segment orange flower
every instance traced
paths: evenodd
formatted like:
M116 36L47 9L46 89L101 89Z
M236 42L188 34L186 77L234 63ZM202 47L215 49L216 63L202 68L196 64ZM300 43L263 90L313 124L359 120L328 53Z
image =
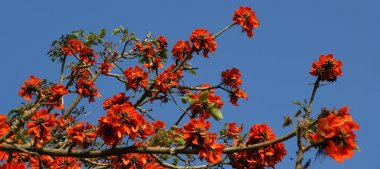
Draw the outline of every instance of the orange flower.
M40 110L36 110L35 114L32 116L31 121L28 122L26 126L27 130L28 128L28 133L31 137L39 139L43 139L43 141L47 141L50 140L51 136L50 131L51 127L53 127L56 121L54 115L50 114L49 113L46 109L42 109Z
M103 107L105 110L110 108L111 106L116 105L120 105L128 102L129 101L129 97L127 97L126 98L125 93L121 92L117 95L115 95L111 98L106 99L103 103Z
M243 32L247 32L247 36L249 37L253 37L253 29L259 27L259 22L256 16L254 11L249 7L239 7L239 9L238 9L234 12L233 21L235 24L239 24L242 28L242 29Z
M22 97L28 101L30 101L32 97L32 93L33 94L35 93L37 88L41 86L42 83L40 79L31 75L29 80L28 80L23 83L25 84L21 86L21 90L18 93L18 95Z
M270 140L274 140L276 137L274 133L270 127L266 124L256 124L250 128L249 138L247 142L247 144L254 144L264 142Z
M205 102L200 101L200 96L201 94L206 91L201 91L198 95L198 93L191 94L190 97L190 98L194 99L194 103L191 104L191 111L194 116L204 118L206 119L210 117L210 113L207 112L207 109L210 104L215 104L215 107L219 109L224 105L224 103L221 98L221 97L214 94L214 90L210 90L208 96L208 97ZM209 87L212 85L206 84L202 85L199 86L201 87Z
M116 66L112 63L110 63L106 61L105 61L103 62L102 62L99 68L102 74L106 75L107 76L109 75L107 74L111 71L111 67L112 67Z
M189 54L191 50L190 42L186 40L187 41L183 41L181 40L177 42L176 42L173 47L171 52L173 56L174 57L180 59L178 60L183 60L185 56ZM193 57L192 56L190 53L188 60L189 60Z
M233 90L230 95L230 101L233 105L238 106L239 104L237 102L239 98L243 98L247 100L248 100L247 94L244 91L239 88L234 90Z
M69 94L68 93L68 91L67 91L65 86L63 85L59 85L55 84L50 88L49 93L51 94L47 97L47 101L49 104L49 106L47 107L53 108L62 109L64 108L64 104L62 103L62 99L63 95Z
M227 69L226 71L223 71L221 75L223 79L223 82L224 84L233 88L239 88L242 83L241 77L241 73L240 73L239 69L235 68L230 69L232 70Z
M89 98L89 102L94 102L95 100L94 98L95 96L99 98L101 96L97 88L95 88L94 82L91 80L87 80L83 77L80 77L76 83L77 92L84 97Z
M145 67L149 69L149 71L157 70L159 68L164 68L163 64L160 62L162 62L161 57L157 56L159 57L154 58L153 62L148 63L144 64L143 63L143 67Z
M145 167L146 164L147 166L148 160L147 155L145 154L141 154L131 153L129 154L123 154L120 159L120 157L111 157L111 164L112 168L117 168L140 169Z
M68 39L67 41L69 46L64 46L63 49L65 53L66 54L72 56L74 55L73 52L76 53L81 52L79 51L83 48L81 47L84 46L81 40ZM70 49L71 47L71 51Z
M205 140L205 141L204 145L200 148L198 155L200 159L201 159L205 158L207 162L212 163L217 163L221 161L221 158L223 154L224 146L223 144L218 144L216 141L217 134L215 133L211 134L209 134Z
M210 122L206 121L205 122L203 118L201 118L198 120L192 118L191 120L190 118L190 123L184 125L184 129L183 138L188 144L193 145L200 145L204 143L204 139L207 137L209 128L210 128L211 124Z
M328 115L322 116L318 118L318 123L317 127L318 129L316 133L311 133L310 136L314 143L319 143L320 148L324 148L327 154L328 155L338 162L342 162L346 159L350 158L354 153L355 148L356 150L356 145L355 141L356 137L355 133L351 130L359 130L359 125L355 122L353 120L349 113L348 114L349 108L346 106L344 106L338 110L340 111L334 111L336 110L330 111L326 110Z
M75 158L73 157L55 157L54 159L54 163L52 164L51 169L81 169L81 162L77 162Z
M317 76L321 78L321 81L327 81L332 82L337 80L337 76L338 77L342 75L341 65L342 67L343 63L335 58L334 58L332 54L328 54L327 56L323 54L319 57L319 61L314 61L312 65L312 69L309 73L314 76Z
M154 49L152 44L148 42L143 42L143 44L139 43L141 42L137 42L135 43L135 47L133 47L133 49L138 50L144 57L148 58L152 58L155 53Z
M86 130L92 129L92 125L88 123L80 122L75 126L73 126L67 129L67 133L70 139L70 142L74 144L82 147L83 145L87 145L90 143L88 139L94 139L96 135L93 133L85 133L85 129Z
M156 122L152 122L152 125L155 127L153 128L165 129L165 122L158 120L154 121Z
M68 46L64 46L63 49L65 53L71 56L74 56L74 53L79 53L79 57L83 63L87 64L89 64L87 65L96 63L95 59L93 59L98 57L98 56L95 51L91 48L82 43L82 41L80 40L68 39Z
M242 128L241 127L237 127L236 124L236 122L231 122L233 123L230 123L226 126L226 130L228 135L234 138L237 138L237 136L242 130Z
M125 70L124 75L126 77L126 81L127 85L135 91L137 91L139 84L142 88L146 89L147 87L148 73L144 72L139 66L135 66L135 69L132 69L132 67L129 67L129 68Z
M195 29L190 36L190 39L194 46L195 51L196 51L198 55L200 51L203 50L203 54L205 58L208 58L208 54L209 52L214 53L217 47L217 45L214 38L213 38L212 34L205 29L201 28L197 29Z
M117 116L113 115L107 115L99 118L99 123L98 128L96 132L99 137L103 139L104 143L108 145L112 145L115 144L120 143L125 134L122 124L120 124L119 119Z
M0 169L25 169L27 168L25 164L26 163L20 162L21 163L17 163L9 162L11 163L6 162L0 165Z
M158 44L159 43L160 48L164 48L165 47L168 45L168 41L166 40L165 36L161 36L163 35L159 36L157 39Z
M54 160L51 156L41 155L40 157L42 166L40 166L40 161L38 157L36 156L30 157L29 164L31 168L32 169L36 169L45 168L43 167L51 168L51 165L54 164Z
M0 114L0 137L1 137L5 134L9 132L10 128L10 127L7 121L7 116L2 114Z
M164 93L166 93L173 87L171 86L178 87L178 83L182 77L182 71L180 70L175 71L177 72L173 72L170 70L174 69L175 65L171 65L170 67L163 72L158 75L156 79L155 84L158 90Z

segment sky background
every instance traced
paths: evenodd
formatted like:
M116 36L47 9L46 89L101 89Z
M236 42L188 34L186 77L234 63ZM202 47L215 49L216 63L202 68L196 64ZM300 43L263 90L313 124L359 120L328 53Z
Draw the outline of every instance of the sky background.
M249 6L254 9L261 25L255 32L254 38L250 39L236 26L217 38L218 48L207 60L200 56L195 56L191 63L199 68L197 77L190 77L184 82L192 84L200 82L215 84L219 83L221 71L235 67L239 68L243 75L243 87L248 93L249 101L239 101L239 108L229 104L227 95L222 93L225 103L222 109L225 118L219 122L213 122L213 130L216 130L228 122L244 123L246 131L253 124L266 123L280 136L290 131L292 127L282 128L283 115L293 115L298 108L290 102L309 98L315 78L309 74L312 62L322 54L332 53L337 58L343 61L343 74L336 83L321 87L317 93L313 110L317 112L324 107L332 108L346 105L350 107L352 116L361 128L357 133L358 144L362 151L340 165L330 158L315 160L315 151L309 152L307 157L313 160L310 168L315 169L343 168L348 169L366 168L371 169L379 169L378 154L379 127L378 122L380 115L378 109L380 92L379 88L380 76L380 19L379 0L367 0L358 1L350 0L322 0L314 1L300 0L278 1L269 0L253 1L202 1L198 0L188 1L169 0L161 1L102 1L98 0L86 1L15 1L4 1L0 7L0 47L1 51L0 62L0 72L3 72L0 85L0 113L6 114L9 110L20 105L24 100L17 95L24 80L28 79L31 74L57 83L59 77L59 65L51 62L47 55L51 42L61 36L74 30L83 29L88 32L98 32L102 28L108 29L108 39L113 40L110 34L113 28L123 25L142 39L148 32L152 32L154 36L165 35L169 42L169 50L177 40L186 40L192 31L197 28L204 28L215 33L231 23L234 10L241 6ZM106 113L100 108L103 100L123 90L116 80L101 79L95 83L100 88L101 98L87 108L94 113L84 119L93 122ZM145 108L154 108L153 117L166 121L168 127L177 119L181 112L178 108L168 105L149 105ZM276 168L293 168L296 148L295 139L285 142L288 153L283 162L277 165ZM87 100L83 100L82 105L87 105Z

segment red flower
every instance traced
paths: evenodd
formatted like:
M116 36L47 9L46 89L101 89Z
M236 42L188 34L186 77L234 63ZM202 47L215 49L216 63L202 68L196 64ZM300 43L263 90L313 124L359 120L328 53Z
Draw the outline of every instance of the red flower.
M209 128L210 128L211 124L210 122L206 121L205 122L203 118L201 118L198 120L192 118L191 120L190 118L190 123L184 125L184 129L183 138L188 144L193 145L199 145L203 144L206 137L207 137Z
M95 59L93 59L98 57L98 56L95 51L91 48L82 43L82 41L80 40L68 39L68 46L64 46L63 49L65 53L71 56L74 56L74 53L79 53L79 57L83 63L87 64L89 64L87 65L96 63Z
M159 43L160 48L163 48L167 46L168 45L168 41L166 40L165 36L160 36L157 38L157 42Z
M356 150L356 145L355 141L356 137L355 133L351 130L359 130L359 125L355 122L354 122L352 118L348 112L349 111L348 107L344 106L338 110L338 112L334 110L330 111L326 110L328 115L324 116L318 117L318 126L317 124L318 129L316 133L311 133L310 136L314 143L318 143L321 145L320 148L324 148L327 154L328 155L338 162L342 162L346 159L350 158L354 153L355 148Z
M56 120L55 121L55 116L51 114L45 109L40 109L42 110L36 110L35 114L32 116L31 121L28 122L26 126L28 133L31 137L39 139L43 139L43 141L47 141L50 140L51 137L50 130L55 124Z
M175 65L171 65L170 67L163 72L158 75L156 79L155 84L158 90L164 93L166 93L173 87L171 86L178 87L178 83L182 77L182 71L180 70L175 71L177 72L172 72L172 69L174 69Z
M204 145L200 148L198 155L200 159L201 159L205 158L207 162L212 163L217 163L221 161L221 158L223 154L224 146L223 144L218 144L216 141L217 134L213 133L214 134L209 134L205 141Z
M143 64L143 67L145 67L149 69L149 71L157 70L159 68L164 68L163 64L161 63L162 61L161 57L157 56L159 57L157 57L153 60L154 61L149 63Z
M120 118L115 115L109 115L108 113L108 115L100 117L97 132L98 136L103 139L104 143L108 145L112 145L115 144L120 143L123 138L125 134L124 128L123 127L121 123L120 125L119 119Z
M68 91L67 91L65 86L63 85L59 85L55 84L50 88L49 92L50 94L47 98L47 102L49 103L49 107L52 108L63 109L64 107L64 105L62 101L62 97L67 94L68 94Z
M192 55L188 53L192 52L191 51L191 49L190 42L186 40L187 41L183 41L181 40L177 42L176 42L173 47L171 52L174 58L175 57L179 59L179 60L183 60L185 56L189 54L188 60L190 60L192 57Z
M120 157L111 157L111 164L112 168L116 168L140 169L145 167L146 164L147 166L148 160L147 155L145 154L141 154L131 153L129 154L123 154L120 159Z
M205 101L201 101L200 98L200 96L206 91L201 91L198 95L198 93L191 94L189 97L195 101L191 104L191 111L193 115L197 117L201 117L206 119L210 117L210 113L207 112L207 110L210 104L214 104L216 109L217 108L220 109L224 104L224 103L221 98L221 97L214 94L214 90L210 90L208 96ZM210 87L210 85L208 84L204 84L199 87Z
M243 98L247 100L248 100L247 94L242 90L239 88L234 90L233 90L230 95L230 101L233 105L238 106L238 103L237 102L239 98Z
M135 69L132 69L132 67L129 67L129 68L125 70L124 75L126 77L126 81L127 85L135 91L137 91L138 87L139 86L140 86L145 89L147 88L148 73L144 72L139 66L135 66Z
M81 40L68 39L68 45L70 46L64 46L63 49L65 53L66 54L72 56L74 55L73 52L76 53L81 52L79 51L83 48L81 47L84 46ZM71 47L71 51L70 49Z
M121 105L128 102L129 101L129 97L127 97L126 98L125 93L121 92L117 95L115 95L111 98L107 99L103 102L103 107L105 110L110 108L111 106L116 105Z
M136 50L137 49L143 56L148 58L152 58L155 53L154 49L152 44L148 42L146 43L141 44L140 42L136 42L134 49Z
M86 130L88 130L92 129L92 125L88 123L80 122L78 124L67 129L67 133L70 139L70 142L74 144L82 147L83 145L87 145L90 143L89 140L90 138L91 140L94 139L96 137L95 133L86 133Z
M253 37L253 29L258 27L259 26L259 22L256 16L254 11L249 7L239 7L239 9L238 9L234 12L233 21L235 24L239 24L242 28L243 33L244 32L247 32L247 36L249 37Z
M80 77L82 78L79 78L76 84L77 92L84 97L89 98L89 102L94 102L95 100L94 98L95 96L99 98L101 96L97 88L95 88L94 82L91 80L87 80L83 77Z
M21 86L21 90L18 93L18 95L22 97L28 101L30 101L32 97L33 96L31 95L35 93L37 88L41 86L42 83L40 79L35 77L31 75L29 80L25 81L24 85Z
M1 137L5 134L9 132L10 128L10 127L7 121L7 116L2 114L0 114L0 137Z
M24 169L28 168L26 167L25 163L21 162L17 163L9 162L11 163L6 162L4 164L3 162L0 166L0 169Z
M102 74L106 75L107 76L109 75L107 74L111 71L111 67L112 67L116 66L112 63L110 63L106 61L105 61L103 62L102 62L99 68Z
M55 157L54 159L54 163L52 164L51 169L81 169L81 162L77 162L77 160L73 157Z
M338 77L342 75L341 65L342 67L343 63L335 58L334 58L332 54L328 54L327 56L323 54L322 54L319 59L319 61L314 61L312 65L312 70L309 72L311 75L320 77L322 81L327 81L332 82L337 80L337 76Z
M165 127L165 122L158 120L154 121L156 122L152 122L152 125L155 127L153 128L157 128L164 129Z
M195 51L196 51L198 55L200 51L203 50L203 54L205 58L208 58L208 54L209 52L214 53L217 47L217 45L214 38L213 39L212 34L205 29L201 28L197 29L195 29L190 36L190 39L194 46Z
M235 138L237 138L237 136L242 130L242 128L241 127L237 127L236 124L236 122L232 122L234 123L229 123L226 127L227 134L232 137Z
M231 70L227 69L226 71L223 71L221 75L223 79L223 82L224 84L233 88L239 88L242 83L241 76L241 74L237 68L232 68Z

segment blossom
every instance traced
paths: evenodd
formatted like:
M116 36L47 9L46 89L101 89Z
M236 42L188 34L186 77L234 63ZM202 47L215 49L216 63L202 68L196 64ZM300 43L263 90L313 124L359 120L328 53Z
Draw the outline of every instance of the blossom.
M92 125L88 123L80 122L78 124L67 129L67 133L70 139L70 142L76 145L82 146L85 145L90 144L89 139L94 139L96 135L94 134L96 133L86 133L86 130L88 130L92 129Z
M4 162L6 163L2 163L0 166L0 169L26 169L27 167L25 163L21 162L17 163L9 162Z
M89 102L94 102L95 100L94 98L95 96L99 98L101 96L97 88L95 88L94 82L91 80L87 80L83 77L80 77L76 83L76 88L78 93L84 97L89 98Z
M341 65L342 67L343 63L335 58L334 58L332 54L328 54L327 56L323 54L319 57L319 61L314 61L312 65L312 69L309 73L314 76L317 76L321 78L321 81L326 81L333 82L337 80L337 76L338 77L342 75Z
M122 158L116 157L111 157L111 164L112 168L122 168L137 169L144 168L147 163L148 163L148 159L146 154L128 153L130 154L124 154L120 157Z
M192 57L191 50L191 46L189 41L185 41L179 40L181 41L177 41L174 45L171 52L173 56L174 57L180 59L178 60L183 60L185 56L189 55L188 58L189 61Z
M116 105L120 105L128 102L129 101L129 97L126 97L124 92L121 92L117 95L115 95L111 98L106 99L103 103L103 105L102 105L105 110L110 108L111 106Z
M348 106L344 106L337 111L330 111L326 110L328 115L319 117L317 127L318 128L317 132L309 134L311 139L312 139L314 143L318 143L322 149L324 149L327 155L328 155L338 162L342 162L346 159L350 158L354 153L354 151L357 147L355 142L356 136L353 130L358 130L359 126L352 118L348 112L349 110Z
M118 117L114 115L107 115L99 118L99 123L98 128L96 132L100 138L102 138L105 144L110 145L120 143L125 134L124 128L120 122Z
M29 122L28 122L26 126L28 133L31 137L39 139L43 139L43 141L46 141L50 140L51 137L50 130L55 124L56 120L54 115L49 113L46 109L39 109L41 110L36 110L36 111Z
M135 91L137 91L138 87L139 86L140 86L145 89L147 88L148 73L144 72L139 66L135 66L135 69L132 69L132 67L130 67L124 71L124 76L126 77L126 81L127 85Z
M195 29L190 36L190 39L194 46L194 49L198 55L200 51L203 50L203 54L205 58L208 58L208 54L209 52L214 53L217 47L217 45L214 38L213 38L212 34L205 29L201 28L197 29Z
M230 70L228 69L222 72L221 75L223 80L222 80L224 84L233 88L239 88L242 83L241 76L242 76L238 68L233 68Z
M239 98L243 98L247 100L248 100L248 96L247 95L244 91L239 88L234 90L230 93L230 101L233 105L238 106L238 103L237 102Z
M173 72L172 71L175 67L175 65L171 65L170 67L163 72L158 75L156 79L155 84L158 90L164 93L166 93L173 87L171 86L178 87L178 83L179 81L182 77L182 71L180 70Z
M49 107L52 108L63 109L64 107L64 105L62 101L62 97L67 94L69 93L64 85L60 85L54 84L54 85L50 87L49 92L50 93L48 97L47 98L47 102L49 103Z
M134 50L138 50L144 57L148 58L152 58L155 53L153 46L151 43L147 42L144 43L136 42L134 47L133 48Z
M205 158L207 162L212 163L217 163L221 161L221 158L223 154L224 146L223 144L218 144L216 141L217 134L215 133L211 134L209 134L205 140L205 141L204 145L200 148L198 155L200 159L201 159Z
M7 116L2 114L0 114L0 137L4 136L3 135L8 133L10 129L10 127L7 121Z
M244 32L247 32L247 36L249 37L253 37L253 29L259 27L259 22L257 17L256 16L254 11L249 7L239 7L239 9L238 9L234 12L233 21L235 24L239 24L242 28L243 33Z
M201 118L198 120L197 120L193 118L189 120L191 122L184 125L183 139L189 143L187 144L198 145L203 144L206 137L208 133L209 127L210 129L211 123L207 121L206 120L205 122L203 118Z
M54 164L54 160L51 156L41 155L40 156L42 166L40 166L40 161L38 157L36 156L34 156L30 157L29 164L31 168L32 169L39 169L44 167L44 166L48 168L52 168L50 167Z
M238 132L239 134L242 130L242 127L238 127L236 126L236 122L231 122L233 123L230 123L226 126L226 130L228 135L234 138L237 138Z
M82 41L78 39L79 40L73 39L67 39L68 45L63 47L64 52L68 55L73 56L77 53L79 53L79 59L84 63L89 65L92 64L96 63L95 58L99 57L98 56L95 51L91 48L82 43Z
M82 48L83 44L81 40L69 39L66 41L68 42L68 46L64 46L63 49L65 53L66 54L72 56L75 54L73 53L79 53Z
M199 93L189 94L189 97L194 100L190 107L191 111L194 116L198 116L206 119L210 117L210 114L207 109L208 109L209 105L213 104L215 108L216 108L220 109L224 104L220 96L214 94L214 90L213 89L209 91L202 91ZM200 96L205 92L209 92L205 101L200 100ZM207 84L204 84L199 87L209 87L212 85Z
M81 169L81 162L79 162L73 157L55 157L54 159L54 163L52 164L51 169L63 169L61 168L68 169Z
M21 90L18 93L18 95L22 97L28 101L30 101L32 97L32 93L33 95L36 91L37 93L37 88L41 86L42 83L40 79L31 75L29 80L27 80L23 83L25 84L21 86Z
M166 36L159 36L157 39L157 41L159 45L160 48L163 48L167 46L168 45L168 41L167 40L165 37Z
M111 67L112 67L116 66L112 63L110 63L106 61L105 61L103 62L102 62L99 68L102 74L106 75L107 76L109 75L107 74L111 71Z

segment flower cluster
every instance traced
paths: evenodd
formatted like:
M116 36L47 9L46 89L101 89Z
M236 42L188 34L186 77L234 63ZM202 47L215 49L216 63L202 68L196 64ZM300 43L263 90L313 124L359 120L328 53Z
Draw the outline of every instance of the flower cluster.
M274 168L277 163L281 161L286 154L286 151L282 142L274 144L261 148L257 149L253 149L237 152L236 152L230 156L231 161L233 167L238 168L262 169L266 167L270 167ZM247 146L264 142L277 139L272 130L265 124L256 124L250 128L249 138L246 143ZM236 143L236 146L241 146L241 143Z
M171 65L171 66L157 76L155 83L155 84L157 88L160 92L167 93L174 85L174 87L178 87L178 83L182 77L182 70L176 70L175 72L171 71L175 68L175 65Z
M79 40L73 39L68 39L67 41L68 45L63 47L65 54L72 56L76 56L75 54L79 53L79 59L84 63L88 65L92 65L92 64L96 63L95 57L96 59L98 56L96 52L93 49L82 43L82 41L78 39Z
M254 11L249 7L239 7L239 9L238 9L234 12L233 21L235 24L239 24L242 28L242 31L247 33L248 38L249 37L253 37L253 29L259 27L259 22L257 17L256 16Z
M215 141L217 136L215 133L211 133L208 131L211 125L211 123L207 121L206 120L205 122L203 118L198 119L200 120L194 119L190 119L190 123L185 124L184 127L183 138L186 142L186 144L197 150L199 150L198 155L200 159L201 159L205 158L207 162L212 163L217 163L221 161L222 151L224 150L224 146L223 144L219 144Z
M62 97L67 94L69 93L64 85L60 85L54 84L55 85L51 86L49 90L48 89L49 95L47 98L47 102L50 108L64 109L64 105L62 101Z
M2 114L0 114L0 137L4 136L3 135L8 133L10 129L10 127L7 121L7 116L6 116Z
M111 164L112 168L121 168L140 169L163 169L163 167L158 164L154 158L149 155L145 154L130 153L128 154L124 154L119 157L113 156L115 157L111 157Z
M56 116L52 114L49 113L48 110L44 109L39 109L41 110L36 110L36 111L29 122L26 125L27 130L30 137L35 138L38 140L41 140L45 142L49 141L51 139L51 135L50 131L53 126L55 125L56 121ZM38 143L35 143L38 147L39 143L40 142L36 142Z
M97 134L103 139L104 143L108 145L112 145L120 142L127 133L132 140L136 140L136 138L146 139L148 135L149 136L153 134L154 130L153 126L147 121L145 119L142 115L137 112L131 103L126 101L128 99L124 95L124 93L119 93L121 94L115 96L109 100L108 98L103 104L107 110L107 115L99 118L99 125L97 130Z
M242 127L238 127L236 126L236 122L231 122L233 123L228 123L230 124L226 125L226 134L231 137L236 139L238 135L242 130Z
M241 76L242 76L238 68L233 68L230 70L228 69L224 71L221 73L222 79L222 83L227 86L231 88L230 95L230 101L233 105L238 106L238 104L237 102L239 98L243 98L247 100L248 100L247 94L242 90L240 86L242 83Z
M67 133L70 139L70 143L74 144L72 145L77 145L81 147L91 144L89 140L94 140L96 136L96 133L94 132L88 132L93 128L92 125L89 123L79 122L78 124L67 129Z
M106 75L107 77L109 73L111 71L111 67L112 67L116 66L112 63L107 62L109 61L105 61L103 62L102 62L99 68L102 74Z
M191 106L190 106L192 114L195 117L199 117L204 118L206 119L210 117L210 115L209 108L213 107L219 109L221 109L224 104L220 96L214 94L215 89L213 89L205 91L201 91L200 93L196 93L190 94L189 95ZM207 84L202 84L204 85L200 85L200 87L211 87L211 85Z
M193 44L194 49L198 55L200 51L203 50L203 56L206 58L208 58L208 54L209 52L214 53L217 47L217 45L214 38L211 33L206 30L207 29L200 28L199 29L195 29L190 36L190 39Z
M144 89L148 88L147 87L148 73L143 71L139 66L135 66L135 69L134 69L131 67L130 67L124 71L124 76L126 77L126 81L127 85L135 91L139 90L138 89L138 86L140 86Z
M148 58L152 58L155 53L154 48L152 44L152 43L147 42L139 43L141 42L136 42L135 45L134 49L140 52L144 57Z
M335 58L334 58L332 54L328 54L327 56L323 54L319 57L319 61L314 61L312 65L312 69L310 72L311 75L320 77L321 79L321 81L326 81L333 82L337 80L337 76L338 77L342 75L341 65L342 67L343 63Z
M191 50L191 46L189 41L185 41L179 40L181 41L177 41L174 45L171 52L172 54L176 59L183 60L185 56L189 55L188 58L189 61L192 57Z
M83 77L80 77L76 83L76 88L78 93L84 97L89 99L89 102L94 102L95 100L94 98L95 96L99 98L101 95L98 91L98 90L95 86L93 80L90 80Z
M355 142L356 136L353 130L358 130L359 126L352 118L349 113L349 107L343 106L337 111L335 110L329 111L325 109L323 115L318 118L318 126L317 124L318 129L316 133L311 133L310 136L314 143L320 145L320 148L324 149L327 154L328 155L338 162L342 162L346 159L350 158L354 153L354 151L357 147Z
M27 80L23 83L25 84L21 86L21 90L18 93L18 95L22 97L28 101L30 101L34 93L35 94L37 92L37 88L41 86L42 83L40 79L31 75L29 80Z

